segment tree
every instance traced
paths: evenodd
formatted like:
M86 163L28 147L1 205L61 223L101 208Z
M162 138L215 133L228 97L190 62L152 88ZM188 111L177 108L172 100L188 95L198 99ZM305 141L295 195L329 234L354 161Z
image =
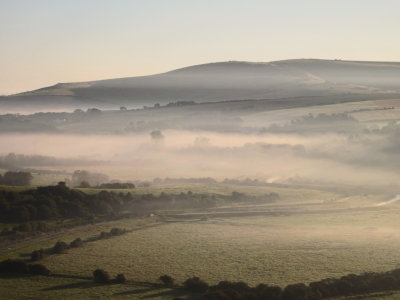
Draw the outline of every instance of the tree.
M184 288L190 291L195 292L200 292L200 293L204 292L208 290L209 285L198 277L194 277L187 279L183 284Z
M82 242L81 238L77 238L70 243L70 248L74 248L81 247L83 244L83 240Z
M123 275L125 274L117 274L116 278L115 279L117 283L125 283L127 280L125 276Z
M161 140L165 137L164 136L160 130L153 130L150 134L151 138L154 140Z
M94 281L97 283L106 283L110 280L110 276L109 276L108 272L102 269L96 269L93 273Z
M159 277L159 279L165 286L170 287L174 286L175 281L171 276L167 275L163 275Z
M79 184L79 188L90 188L91 187L89 183L86 181L81 181L80 186Z
M34 275L38 275L47 276L50 274L50 270L45 267L44 265L40 264L31 264L33 265L29 265L29 273Z
M39 249L41 250L34 250L31 254L31 260L33 261L37 261L43 259L45 254L43 249Z
M61 254L66 252L69 248L68 244L64 243L66 242L59 241L54 245L53 250L53 252L57 254Z
M29 186L33 177L31 173L29 172L16 172L8 171L3 175L2 179L1 184L15 186Z

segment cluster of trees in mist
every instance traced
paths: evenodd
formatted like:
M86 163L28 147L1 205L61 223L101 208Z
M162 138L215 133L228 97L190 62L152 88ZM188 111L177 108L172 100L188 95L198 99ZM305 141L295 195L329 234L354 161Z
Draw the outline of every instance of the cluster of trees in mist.
M17 186L28 186L30 185L33 178L32 174L29 172L16 172L8 171L2 175L0 173L0 185Z
M285 288L264 284L260 284L255 287L251 287L247 284L243 282L238 282L220 281L217 285L209 287L203 284L204 294L201 299L206 300L316 300L376 292L396 290L400 287L400 268L392 271L381 273L367 273L359 275L351 274L338 278L329 278L307 284L301 283L287 285Z
M168 209L203 208L213 207L227 203L256 200L263 202L269 202L278 200L280 195L273 193L260 196L248 196L242 193L234 192L230 195L225 195L202 193L201 194L189 192L176 195L163 193L156 195L151 194L137 195L129 193L116 193L103 190L98 193L91 194L87 194L79 190L71 189L66 186L64 182L60 182L57 186L53 186L39 187L36 189L18 192L14 191L0 191L0 221L7 222L25 222L41 220L48 220L60 218L91 218L97 216L114 216L126 214L131 215L144 215L154 211Z
M6 169L14 169L30 167L45 166L45 167L52 166L52 167L57 166L90 165L98 165L102 163L101 161L89 159L76 159L58 158L50 156L38 155L27 155L23 154L7 153L9 154L0 156L0 167ZM51 171L44 171L49 173Z
M84 170L77 170L72 174L71 181L71 185L75 187L87 187L98 186L109 181L109 179L107 175L100 173L95 173Z
M319 133L334 132L349 133L362 132L365 128L365 126L347 113L339 113L329 114L321 113L316 115L309 114L300 118L295 119L286 124L279 125L275 124L270 125L270 127L260 130L260 133L268 133L266 132L275 133Z

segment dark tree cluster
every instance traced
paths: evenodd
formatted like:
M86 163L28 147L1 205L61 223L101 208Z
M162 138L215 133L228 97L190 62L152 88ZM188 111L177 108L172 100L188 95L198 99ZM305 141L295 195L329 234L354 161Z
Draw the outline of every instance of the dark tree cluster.
M333 278L324 279L320 281L310 283L309 285L302 283L288 285L283 289L277 286L270 286L265 284L261 284L255 287L249 287L245 282L235 282L223 281L214 286L209 287L207 291L202 298L204 300L294 300L316 300L376 292L380 292L398 289L400 285L400 268L392 271L383 273L367 273L360 275L351 274L337 279Z
M297 119L292 120L290 123L281 125L273 124L267 129L262 129L261 133L273 132L276 133L292 133L296 132L309 133L332 132L361 132L366 128L363 125L350 115L346 113L339 113L329 114L321 113L316 115L310 114Z
M173 287L175 284L175 279L168 275L163 275L159 277L159 279L163 284L164 285L167 287Z
M69 248L70 248L68 244L62 241L58 241L54 246L52 250L53 253L56 254L61 254L66 253Z
M127 280L124 274L117 274L115 278L113 279L111 279L111 277L108 272L102 269L95 269L97 270L93 271L93 278L95 282L100 284L113 283L119 283L121 284L126 282Z
M114 183L105 183L101 184L97 187L95 188L106 189L131 189L135 188L135 184L131 183L124 183L116 182Z
M153 180L153 184L157 185L162 184L216 184L217 182L214 178L208 177L204 177L202 178L163 178L165 179L159 178L154 178Z
M123 208L126 201L130 199L129 195L118 194L104 191L91 195L86 194L80 191L68 188L65 184L60 183L56 186L39 187L36 189L22 192L0 191L0 221L9 222L26 222L38 220L47 220L59 218L86 218L98 215L107 215L119 213ZM28 227L25 231L30 231Z
M29 172L15 172L9 171L2 175L0 173L0 185L17 186L28 186L30 185L33 178L32 174Z
M71 242L69 246L71 248L75 248L82 247L83 245L83 240L81 238L77 238Z
M23 260L15 259L6 259L8 260L1 261L0 264L0 273L8 273L23 274L40 275L44 275L46 276L50 274L50 271L44 266L40 264L30 264Z
M104 231L100 233L99 238L100 239L104 239L109 238L115 236L121 235L127 232L127 230L125 229L117 228L113 228L108 232L104 232Z
M144 216L159 210L174 209L201 209L210 208L225 204L242 202L251 203L270 203L279 200L279 195L275 193L256 196L235 192L229 195L205 193L194 193L190 191L186 193L174 194L161 193L160 195L148 194L139 195L135 194L102 190L94 194L88 194L82 191L70 188L63 182L59 182L58 185L42 187L21 192L0 190L0 222L17 222L22 224L17 225L11 230L7 229L2 231L1 236L12 236L19 232L33 233L50 231L55 226L67 226L71 224L61 225L45 223L46 220L67 219L75 219L74 224L78 225L99 220L106 220L118 218L125 216Z

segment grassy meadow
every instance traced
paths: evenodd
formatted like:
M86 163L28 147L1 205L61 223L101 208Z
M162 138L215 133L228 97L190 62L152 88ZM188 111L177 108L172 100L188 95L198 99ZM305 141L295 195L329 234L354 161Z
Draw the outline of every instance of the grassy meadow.
M276 192L282 198L275 203L254 206L243 203L211 209L194 210L177 212L159 212L160 216L144 218L133 218L82 226L15 242L0 251L0 258L26 258L33 250L50 247L61 240L69 243L77 237L87 239L115 227L125 228L131 231L123 235L87 243L81 248L69 249L67 253L45 257L41 262L59 277L23 277L12 279L21 286L20 294L31 299L57 299L77 297L81 299L107 299L111 298L142 299L174 299L176 291L161 289L156 285L160 275L167 274L182 282L189 277L198 276L213 285L221 280L244 281L252 285L265 283L283 286L299 282L307 283L329 277L339 277L350 273L379 272L400 268L400 243L399 222L400 204L377 206L382 202L391 199L391 195L364 194L360 195L319 190L308 188L262 186L258 187L225 185L219 184L208 186L192 184L188 185L169 185L133 189L134 193L179 193L189 191L228 194L237 191L254 195ZM103 268L113 276L119 273L124 273L131 283L125 285L97 286L89 279L96 268ZM12 299L21 299L7 283L10 279L0 278L1 293ZM389 294L376 299L396 299L397 294ZM86 192L95 193L95 189L82 189ZM234 213L239 209L243 211L241 215Z

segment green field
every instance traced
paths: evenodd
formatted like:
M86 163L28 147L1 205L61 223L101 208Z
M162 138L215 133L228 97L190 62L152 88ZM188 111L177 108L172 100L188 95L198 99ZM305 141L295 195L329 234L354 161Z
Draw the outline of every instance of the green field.
M213 285L221 280L244 281L252 285L262 283L284 285L300 282L307 283L329 277L339 277L350 273L379 272L400 268L400 241L399 222L400 205L375 206L376 204L390 199L392 195L352 194L317 190L309 188L256 187L220 185L192 185L178 186L166 185L157 187L133 189L134 193L178 193L185 191L219 193L230 194L233 190L255 195L276 192L282 197L277 203L254 206L243 203L211 209L193 210L182 212L163 212L160 217L123 219L116 221L87 225L12 243L0 251L0 259L25 257L35 249L49 248L58 240L69 242L78 237L85 239L95 236L114 227L125 228L132 231L123 235L84 244L81 248L71 249L65 254L47 256L42 262L55 274L67 277L24 277L12 279L14 284L21 286L18 298L15 289L10 288L10 279L0 278L0 291L10 299L60 299L67 298L92 299L126 298L131 299L172 299L177 292L156 287L160 275L167 274L182 282L189 277L198 276ZM89 279L96 268L106 269L112 276L123 272L131 283L125 285L97 286ZM399 294L386 294L367 299L399 299ZM85 192L97 192L89 189Z
M58 299L108 299L112 298L119 299L152 299L156 300L163 299L171 299L182 295L182 291L163 288L151 284L138 282L134 283L101 285L93 283L91 279L83 279L51 277L36 276L36 277L0 278L0 299L33 299L38 300L47 299L51 300ZM18 285L18 289L14 288Z
M368 212L357 214L324 215L326 214L267 217L256 217L213 219L206 221L191 221L172 223L157 227L145 229L107 240L94 242L82 248L71 250L68 254L49 257L43 261L50 269L57 273L87 276L96 268L105 268L114 273L122 272L132 279L152 282L162 274L167 273L181 281L191 276L199 276L213 284L221 280L242 280L252 284L267 283L282 285L298 282L309 282L328 277L339 277L346 274L389 270L400 267L400 234L396 230L398 210L379 214ZM361 223L370 219L367 225ZM386 226L379 225L382 221Z

